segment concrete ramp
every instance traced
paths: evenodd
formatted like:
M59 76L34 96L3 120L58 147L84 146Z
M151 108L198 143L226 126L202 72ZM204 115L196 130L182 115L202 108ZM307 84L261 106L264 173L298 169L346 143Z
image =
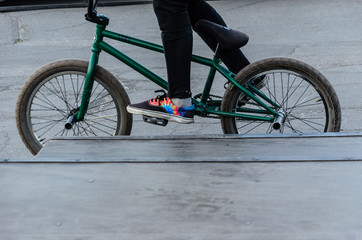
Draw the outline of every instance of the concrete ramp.
M11 160L0 165L0 239L125 239L136 240L153 239L157 240L222 239L269 239L274 240L307 239L350 240L362 238L362 158L361 149L362 135L352 134L275 137L228 136L186 137L119 137L104 139L55 139L35 158L28 161Z

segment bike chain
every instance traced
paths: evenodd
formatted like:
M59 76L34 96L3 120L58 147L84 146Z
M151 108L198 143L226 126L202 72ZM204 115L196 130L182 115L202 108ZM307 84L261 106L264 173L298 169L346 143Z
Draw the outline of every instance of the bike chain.
M214 100L210 98L212 97L220 99L223 99L223 97L217 95L209 94L209 101L213 102L212 101ZM220 117L218 116L204 115L206 116L201 116L205 118L220 119ZM200 92L198 95L197 93L194 97L195 99L200 98L201 98L202 94ZM257 106L259 105L253 102L249 102L248 104Z
M209 94L209 97L208 99L212 104L213 100L211 97L221 99L223 99L223 97L217 95ZM220 119L220 117L218 116L206 115L201 117L215 119ZM195 99L200 98L201 98L202 94L203 93L198 93L200 94L196 94L194 97Z

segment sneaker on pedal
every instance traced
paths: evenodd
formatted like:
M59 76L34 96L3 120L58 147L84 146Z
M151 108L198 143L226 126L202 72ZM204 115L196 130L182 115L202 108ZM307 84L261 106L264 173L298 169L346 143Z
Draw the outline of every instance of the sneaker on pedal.
M143 102L135 104L131 104L127 106L127 111L132 114L138 114L156 118L164 119L170 121L186 124L194 122L193 117L194 117L195 109L194 105L187 107L177 107L171 100L171 99L164 94L153 99Z

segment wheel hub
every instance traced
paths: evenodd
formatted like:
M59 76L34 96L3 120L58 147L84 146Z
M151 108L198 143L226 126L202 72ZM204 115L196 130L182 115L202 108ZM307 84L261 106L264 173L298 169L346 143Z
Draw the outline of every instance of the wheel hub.
M287 115L288 114L284 111L285 110L281 108L280 110L279 108L278 115L275 119L272 125L273 129L276 130L280 130L284 125Z

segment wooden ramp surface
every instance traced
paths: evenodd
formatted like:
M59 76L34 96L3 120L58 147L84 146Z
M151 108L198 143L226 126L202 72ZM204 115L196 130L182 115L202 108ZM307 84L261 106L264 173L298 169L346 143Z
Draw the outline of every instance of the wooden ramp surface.
M305 135L246 135L242 136L238 135L217 135L195 136L165 136L137 137L121 136L106 138L62 138L51 140L49 144L39 154L36 159L40 161L66 161L95 162L99 161L120 162L232 162L285 161L309 161L362 160L362 136L358 134L333 134Z
M143 138L139 137L77 140L58 139L51 142L38 157L27 161L9 160L0 165L0 239L121 239L140 240L239 239L288 240L293 239L344 240L362 239L362 174L361 135L356 134L291 137L241 137L211 136L200 139L195 137L155 138Z

